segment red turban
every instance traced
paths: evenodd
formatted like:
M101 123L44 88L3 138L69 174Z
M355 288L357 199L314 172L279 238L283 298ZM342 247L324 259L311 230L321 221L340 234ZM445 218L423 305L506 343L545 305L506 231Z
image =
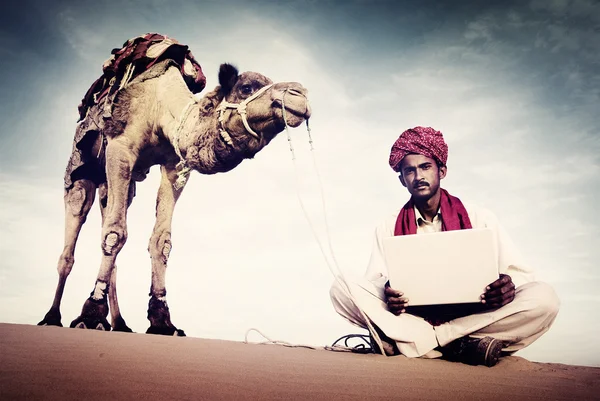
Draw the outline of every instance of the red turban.
M394 171L399 171L401 162L406 155L410 153L416 153L436 160L442 164L446 165L448 154L448 147L443 138L442 133L430 127L418 127L407 130L401 134L392 147L389 160L390 165Z

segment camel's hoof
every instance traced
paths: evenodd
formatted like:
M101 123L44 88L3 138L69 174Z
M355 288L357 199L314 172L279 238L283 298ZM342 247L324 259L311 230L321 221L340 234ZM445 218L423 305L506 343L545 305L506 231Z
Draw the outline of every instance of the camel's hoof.
M184 331L175 327L171 322L169 309L165 299L160 299L153 296L149 299L148 318L151 324L146 333L149 334L155 334L171 336L177 336L184 337L185 335Z
M121 317L117 317L114 322L113 320L112 331L126 332L130 332L129 333L133 332L126 324L123 318Z
M170 336L174 336L185 337L186 335L183 330L177 328L173 326L151 326L147 329L146 333L149 334L153 334Z
M44 326L48 325L49 326L56 326L63 327L62 323L61 322L61 316L60 312L56 309L50 309L50 311L45 315L44 319L37 324L37 325Z
M70 326L71 328L86 329L91 329L103 331L111 331L111 326L105 318L94 317L92 316L88 317L80 316L71 322Z
M110 331L111 327L106 318L108 314L108 305L105 299L99 300L95 300L90 297L85 302L80 316L71 322L70 327L75 328L90 329L106 331Z

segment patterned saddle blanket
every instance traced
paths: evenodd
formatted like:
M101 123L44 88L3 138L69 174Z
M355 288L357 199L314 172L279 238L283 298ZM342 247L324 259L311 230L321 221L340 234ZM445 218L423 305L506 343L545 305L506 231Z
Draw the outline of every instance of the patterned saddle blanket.
M203 90L206 83L206 79L202 71L200 64L196 61L188 47L169 37L156 33L150 33L127 40L121 48L116 48L111 51L111 56L103 65L103 75L96 80L88 90L78 108L80 116L80 120L84 119L89 108L97 104L106 96L112 97L129 82L158 62L168 59L172 60L180 67L181 73L188 87L192 93L197 93Z

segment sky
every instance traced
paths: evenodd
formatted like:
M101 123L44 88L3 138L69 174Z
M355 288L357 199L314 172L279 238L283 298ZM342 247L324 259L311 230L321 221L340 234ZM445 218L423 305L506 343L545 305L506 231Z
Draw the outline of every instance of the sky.
M207 76L207 92L216 86L219 64L230 61L242 71L257 71L276 81L298 81L308 88L313 114L310 121L315 147L311 153L304 126L291 130L297 160L293 161L285 135L281 135L255 157L227 173L205 177L194 172L175 210L167 285L172 321L189 336L242 341L247 330L255 327L272 338L298 344L327 345L346 333L364 333L335 314L328 293L333 277L297 198L302 199L320 241L326 245L328 230L338 264L347 275L361 275L367 267L375 226L409 199L387 162L391 145L403 130L416 126L431 126L443 132L449 147L448 174L442 186L463 200L493 210L536 272L537 279L552 284L561 299L561 310L550 332L516 355L535 361L600 366L600 292L600 219L594 213L600 193L600 7L594 0L542 0L489 2L369 1L114 1L108 0L56 1L5 1L0 8L0 250L0 322L36 324L50 308L57 280L56 264L63 245L63 175L71 150L79 102L93 81L100 76L102 63L128 39L149 32L163 33L189 46ZM147 244L152 230L159 169L154 166L147 180L138 184L136 197L128 213L129 240L117 260L119 301L124 318L135 332L145 332L150 270ZM81 233L62 303L63 326L77 317L95 282L100 262L100 213L96 204ZM327 205L323 213L321 193Z

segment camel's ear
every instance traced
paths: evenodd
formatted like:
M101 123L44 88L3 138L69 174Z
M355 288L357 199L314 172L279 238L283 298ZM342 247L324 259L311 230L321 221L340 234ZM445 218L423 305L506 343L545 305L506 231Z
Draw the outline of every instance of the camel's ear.
M237 68L230 64L225 63L221 64L219 72L219 82L223 91L227 94L230 93L238 79L238 72Z

